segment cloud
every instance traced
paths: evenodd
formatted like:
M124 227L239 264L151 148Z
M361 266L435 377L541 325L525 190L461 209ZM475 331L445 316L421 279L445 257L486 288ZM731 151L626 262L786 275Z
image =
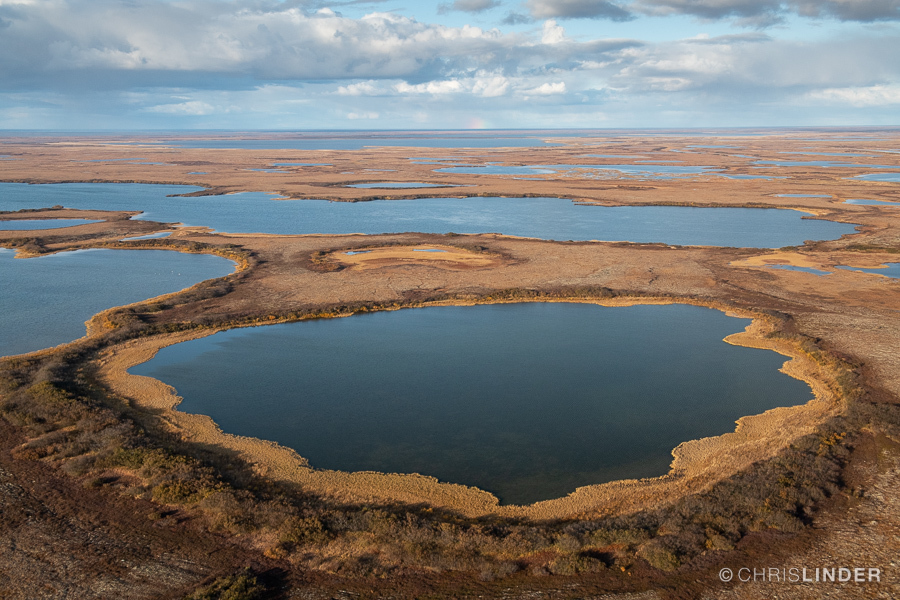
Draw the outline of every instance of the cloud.
M526 5L531 16L536 19L563 18L575 18L606 19L614 21L627 21L633 18L632 13L618 4L602 0L527 0Z
M336 92L338 95L353 96L367 96L378 95L384 92L382 91L371 81L365 81L338 87Z
M532 123L538 106L559 108L559 122L577 125L577 114L605 114L611 119L640 108L665 115L671 105L703 122L709 107L720 107L720 114L744 114L755 105L759 116L788 107L805 117L798 107L804 103L843 117L854 106L896 122L900 37L895 25L824 30L819 40L791 41L783 29L771 36L757 32L659 42L566 35L567 18L605 18L649 12L761 23L795 13L814 18L877 20L893 14L899 0L622 0L603 2L532 0L523 5L534 14L514 17L517 22L542 22L521 32L424 23L398 13L376 12L355 19L321 8L323 0L228 0L44 0L29 2L0 0L0 123L9 128L65 126L80 114L86 126L155 125L264 128L339 125L350 119L377 116L379 126L409 126L414 117L427 126L463 124L443 115L482 115L499 124ZM577 102L592 109L574 113Z
M215 107L205 102L199 101L186 101L188 102L150 106L143 109L148 112L159 113L175 115L202 116L212 114L216 111Z
M545 83L537 87L523 91L524 95L535 96L548 96L562 94L566 93L566 84L563 82L556 82L554 83Z
M420 94L441 95L461 92L465 90L463 86L458 80L447 80L443 81L434 81L413 85L406 82L402 82L395 85L393 89L402 94Z
M346 118L352 120L373 120L379 118L379 113L375 112L351 112L346 114Z
M533 19L527 15L522 14L514 12L509 12L506 16L502 21L503 24L510 25L514 25L527 24L533 22Z
M531 17L535 19L605 19L615 21L625 21L633 19L638 14L661 16L685 15L707 20L734 20L737 25L759 28L766 27L782 21L784 16L790 14L816 19L827 18L845 21L870 22L900 20L900 0L624 0L617 2L602 0L528 0L525 4Z
M871 22L900 20L900 0L635 0L632 9L647 14L663 16L674 15L687 15L709 20L736 19L742 24L748 25L767 26L779 21L782 15L791 14L812 18L832 18L845 21Z
M325 9L310 14L292 2L186 0L176 3L153 0L136 0L126 3L109 0L48 0L31 5L0 6L0 16L8 25L0 38L0 79L7 85L34 85L38 80L51 87L71 73L79 72L79 79L113 82L131 72L159 78L190 72L210 79L218 75L266 80L344 79L407 77L425 79L483 67L492 57L502 62L521 41L519 36L468 26L457 27L423 24L414 19L389 13L373 13L354 20Z
M866 22L900 20L900 0L792 0L789 4L799 15L811 17L832 17L842 20Z
M557 23L556 21L551 19L544 22L542 29L542 36L541 40L543 44L557 44L565 41L566 37L564 28Z
M445 14L449 12L456 11L471 13L479 13L496 7L502 4L497 0L456 0L450 4L439 4L437 12L440 14Z
M510 87L510 81L505 77L497 76L491 77L481 77L475 80L471 89L474 94L487 98L493 98L505 95L508 91Z
M876 85L864 87L829 88L810 92L806 97L815 101L823 101L828 103L847 104L857 107L872 107L877 106L900 105L900 84Z
M616 71L608 76L609 86L628 95L679 91L741 103L751 102L755 98L807 97L814 90L853 88L866 88L900 80L900 64L892 58L900 40L897 35L867 38L830 39L815 43L805 43L774 39L761 35L749 35L686 40L623 49L620 53Z

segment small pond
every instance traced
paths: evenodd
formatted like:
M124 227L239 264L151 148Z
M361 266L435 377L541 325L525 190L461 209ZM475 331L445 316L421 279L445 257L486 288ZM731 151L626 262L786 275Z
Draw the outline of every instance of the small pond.
M838 266L838 268L849 270L858 271L871 274L881 275L895 279L900 278L900 263L885 263L882 268L866 268L843 266Z
M589 304L533 303L466 307L432 307L228 331L162 349L155 358L130 372L155 377L174 386L184 399L179 410L210 415L225 432L273 440L295 449L315 468L429 474L443 481L473 485L495 493L503 503L522 504L562 496L580 486L620 479L658 476L668 472L672 451L680 442L734 431L736 418L810 400L810 387L777 371L785 359L774 352L729 345L721 338L743 329L749 320L731 318L715 310L683 305L606 308Z
M869 199L848 199L844 201L845 204L862 205L887 206L900 207L900 202L883 201L879 200Z

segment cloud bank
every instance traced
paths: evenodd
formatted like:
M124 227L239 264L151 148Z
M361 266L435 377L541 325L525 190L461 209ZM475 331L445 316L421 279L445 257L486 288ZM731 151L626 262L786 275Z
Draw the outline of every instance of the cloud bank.
M900 83L900 30L892 24L811 41L793 41L781 34L752 32L650 43L636 39L569 35L566 29L575 18L625 21L641 14L687 14L705 19L774 19L788 11L815 17L863 21L895 20L900 0L635 0L631 2L568 0L527 0L522 6L540 21L523 31L427 23L393 12L377 12L353 18L297 1L137 0L0 0L0 127L36 127L76 121L113 126L158 125L294 127L339 123L347 119L386 124L452 124L472 121L472 114L491 114L505 126L592 126L620 117L622 123L645 124L645 113L668 119L703 119L714 113L731 119L778 110L802 116L804 104L836 116L865 108L874 119L890 119ZM446 10L480 13L498 7L498 0L455 0Z

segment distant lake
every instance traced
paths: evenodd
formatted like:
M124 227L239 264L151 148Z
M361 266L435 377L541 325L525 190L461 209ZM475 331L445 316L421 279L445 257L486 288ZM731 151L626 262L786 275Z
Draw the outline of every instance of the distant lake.
M883 201L879 200L869 199L848 199L843 202L847 204L864 205L880 205L887 206L900 207L900 202Z
M769 165L785 167L795 167L812 166L826 168L859 168L872 169L877 168L900 169L900 165L877 165L829 161L784 161L756 160L753 164L764 165Z
M346 187L362 189L406 189L429 188L458 187L451 184L438 184L419 182L375 182L371 183L349 184Z
M94 249L73 251L25 259L14 259L14 250L0 249L0 307L0 355L25 353L71 341L85 335L85 321L102 310L181 290L206 279L224 276L234 272L234 263L221 257L159 250L120 250Z
M26 220L0 220L0 230L5 230L9 231L18 230L29 230L54 229L99 222L101 220L69 219L30 219Z
M561 144L547 143L536 137L502 136L468 137L451 136L443 137L423 137L406 138L354 137L275 139L178 139L149 142L157 145L184 148L286 150L357 150L370 147L486 148L503 147L544 147L557 146Z
M578 169L598 171L614 171L631 175L665 179L670 178L674 175L697 175L707 173L714 173L719 169L709 166L692 166L661 164L567 164L516 166L489 165L480 166L457 166L435 169L435 172L466 174L547 174Z
M870 174L854 176L853 179L857 179L869 181L894 182L900 182L900 173L874 173Z
M534 303L467 307L431 307L228 331L162 349L154 359L131 369L133 373L155 377L174 386L184 399L179 410L210 415L225 432L273 440L297 450L314 468L427 474L443 481L473 485L497 494L503 503L524 504L565 495L580 486L620 479L658 476L668 472L672 449L683 441L732 432L739 417L809 401L810 387L777 371L786 359L774 352L728 345L721 338L743 329L749 320L729 318L717 310L681 305L607 308L588 304Z
M842 266L838 266L838 268L848 270L858 271L871 274L882 275L891 278L896 279L900 278L900 263L893 262L895 263L884 263L883 268L866 268Z
M780 247L800 244L805 240L828 240L855 232L853 225L803 218L799 211L747 208L707 208L666 206L610 207L580 205L560 198L434 198L349 203L320 200L276 200L267 193L246 193L221 196L166 197L166 194L185 193L198 189L187 186L161 186L130 184L68 184L34 185L0 183L0 210L46 207L58 204L72 208L146 211L138 218L208 227L227 232L253 232L281 234L422 232L427 233L493 233L559 240L599 240L666 243L670 244L754 247Z

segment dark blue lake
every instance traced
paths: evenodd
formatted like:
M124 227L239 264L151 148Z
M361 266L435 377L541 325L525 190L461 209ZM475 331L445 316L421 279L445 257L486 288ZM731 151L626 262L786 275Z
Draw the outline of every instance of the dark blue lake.
M666 243L670 244L754 247L780 247L800 244L805 240L835 239L855 231L853 225L803 218L801 213L787 210L738 208L707 208L668 206L610 207L580 205L560 198L433 198L349 203L320 200L276 200L266 193L246 193L221 196L166 197L166 194L185 193L198 189L187 186L161 186L130 184L69 184L35 185L0 183L0 211L44 207L59 204L72 208L146 211L138 218L211 227L219 231L274 233L278 234L423 232L428 233L495 233L558 240L598 240Z
M159 250L117 250L95 249L74 251L26 259L14 259L14 250L0 249L0 327L0 355L25 353L71 341L85 335L85 321L102 310L181 290L201 281L230 274L234 271L234 263L218 256L188 254Z
M565 495L580 486L627 478L660 476L668 471L673 447L684 441L733 431L739 417L810 400L810 387L777 371L785 359L774 352L728 345L721 338L743 329L749 320L731 318L715 310L683 305L609 308L586 304L529 304L423 308L229 331L165 348L152 360L130 370L173 385L184 399L179 410L210 415L226 432L272 440L297 450L315 468L428 474L444 481L473 485L495 493L503 503L524 504Z

